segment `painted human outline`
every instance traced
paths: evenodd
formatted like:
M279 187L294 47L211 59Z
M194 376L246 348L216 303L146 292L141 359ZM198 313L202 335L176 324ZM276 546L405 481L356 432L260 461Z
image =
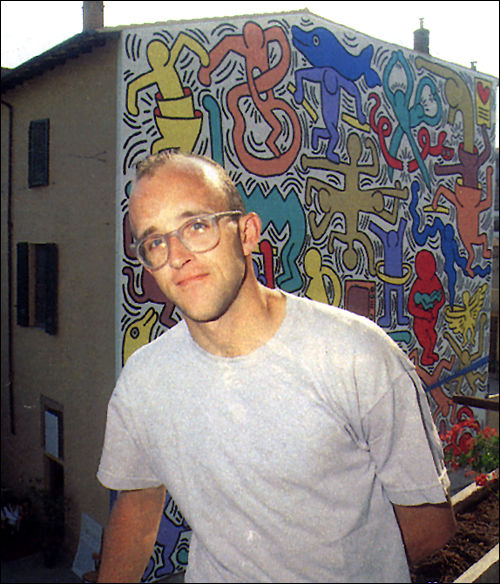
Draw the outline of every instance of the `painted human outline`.
M464 382L468 384L474 394L477 390L476 384L478 381L485 385L488 378L488 371L481 373L474 368L474 363L478 358L483 356L484 336L484 330L488 317L485 312L480 315L480 324L478 348L473 354L466 349L463 349L451 334L446 330L443 335L454 351L460 362L461 369L465 371L463 375L459 376L459 380L454 389L454 393L463 394L462 387ZM444 385L448 390L452 390L453 382L450 382Z
M481 127L481 133L484 147L480 153L475 145L472 152L469 152L464 149L464 143L462 142L459 147L458 152L459 163L451 164L447 164L435 163L434 168L435 174L439 176L448 176L454 174L459 174L462 178L462 184L466 187L477 188L478 184L479 169L483 163L487 161L491 153L491 146L484 123Z
M336 306L340 306L342 295L342 286L339 278L332 268L324 264L320 253L317 248L310 248L306 253L304 257L304 269L310 280L304 295L311 299ZM327 293L325 280L330 282L333 292L333 297L331 302Z
M275 185L266 196L258 184L248 194L243 183L239 182L237 186L245 203L247 210L257 212L263 221L263 232L271 222L279 233L288 228L289 232L288 239L281 249L279 260L283 269L276 279L278 286L285 291L294 292L302 288L303 280L297 262L304 243L306 232L306 220L303 207L296 192L293 188L284 196ZM224 162L224 153L221 114L220 104L210 95L205 95L202 102L209 114L210 143L212 148L212 158L223 166ZM266 264L268 268L266 278L267 286L272 280L274 286L274 270L271 275L271 255L268 247L265 257L269 260Z
M457 180L454 191L441 184L438 188L432 202L432 207L436 210L439 199L442 195L456 207L456 222L459 235L468 253L468 257L465 269L468 274L472 277L475 275L472 266L474 259L474 254L473 245L482 245L482 258L491 259L491 249L488 248L488 241L486 233L479 233L479 214L483 211L491 207L492 199L492 178L493 170L492 166L488 166L487 171L487 183L486 187L487 195L485 199L481 199L482 195L482 190L478 188L466 187L461 184L461 181Z
M464 291L462 297L463 305L445 306L445 319L452 331L462 339L462 346L466 346L469 343L474 341L476 325L481 311L488 288L488 284L482 284L472 295L468 289Z
M435 217L432 223L427 223L420 230L420 217L417 210L417 206L419 198L420 185L418 181L413 181L411 187L411 199L409 209L412 220L412 234L415 241L421 247L425 246L428 240L433 238L439 233L441 240L440 244L441 250L444 260L444 271L447 276L447 286L449 298L449 303L453 306L455 299L455 289L457 278L456 266L458 266L466 277L472 277L467 269L467 258L461 255L457 241L454 225L448 223L444 224L440 217ZM478 264L472 268L473 276L485 277L490 273L491 269L490 265L483 268Z
M396 296L396 305L397 309L396 318L398 325L407 325L410 319L404 313L404 285L411 274L411 269L408 265L403 264L403 242L404 234L407 223L407 219L401 218L397 229L387 230L372 221L371 220L367 228L381 240L384 250L384 259L377 264L377 271L379 278L384 282L384 314L377 321L379 325L386 328L390 327L392 322L391 301L393 294ZM404 269L406 266L406 274Z
M392 158L396 158L404 136L406 136L426 184L430 189L430 180L428 172L419 149L412 134L412 130L423 123L429 126L435 126L440 122L442 114L442 107L437 88L431 77L425 77L419 81L412 104L414 85L413 75L402 51L393 51L389 61L384 70L383 83L385 93L391 105L398 122L390 140L389 153ZM406 83L406 91L399 86L391 87L390 75L398 64L405 73ZM424 101L423 93L427 87L430 92L430 97ZM388 168L389 176L392 180L393 168L389 163ZM433 114L426 113L429 108L436 110Z
M423 68L432 73L441 77L446 80L445 87L445 94L449 107L447 122L454 125L458 111L462 114L463 126L463 147L466 152L474 153L474 110L472 97L466 83L457 72L448 67L428 60L420 56L415 58L415 65L419 70Z
M127 284L125 288L129 297L137 304L144 304L150 302L163 305L160 315L160 323L168 328L170 328L178 323L172 316L176 306L164 296L150 272L146 271L141 265L141 273L139 279L139 284L140 288L136 287L136 275L133 268L129 266L122 267L122 273L127 279ZM137 261L134 255L131 254L130 249L132 242L132 236L128 217L128 213L125 213L123 222L124 246L124 252L126 257L135 262Z
M279 84L288 71L290 64L290 48L286 35L280 26L272 26L264 30L257 23L250 21L245 23L242 34L226 35L209 53L209 64L201 68L198 73L198 80L204 85L210 85L212 72L217 68L231 51L242 57L244 61L246 81L231 88L227 95L227 104L234 121L232 136L236 152L241 163L249 171L260 176L272 176L284 173L293 163L301 147L302 135L300 123L296 112L286 101L274 95L274 87ZM244 140L247 130L247 120L240 109L239 102L243 97L250 97L255 106L271 129L265 142L273 156L269 158L259 158L248 151ZM276 143L283 133L283 126L274 111L281 111L287 116L292 126L291 130L292 142L286 151L282 152ZM281 51L280 61L275 65L270 66L270 47L271 43L277 43Z
M177 61L183 48L188 48L198 56L202 65L208 64L208 54L198 41L182 32L178 35L170 50L162 40L152 40L147 47L147 59L150 66L150 70L140 75L127 84L126 104L128 112L134 116L139 115L138 103L138 93L151 86L156 85L159 91L157 95L157 107L154 112L156 126L162 137L151 144L151 154L168 148L179 147L191 151L195 144L201 129L201 112L195 110L191 89L183 86L175 67Z
M450 359L441 359L436 365L432 374L422 367L419 362L419 353L417 347L410 353L409 358L413 361L417 373L426 388L431 387L428 391L436 403L437 407L433 413L433 419L436 424L439 415L446 419L451 412L450 422L454 424L456 417L456 403L444 393L441 385L437 385L441 376L443 369L451 370L455 362L456 358L454 354ZM443 379L443 384L446 382Z
M343 253L343 262L348 269L354 270L359 260L358 253L354 247L355 241L361 244L366 251L369 271L372 275L376 274L372 239L359 227L360 212L375 214L394 226L398 217L399 201L408 199L408 187L402 189L398 180L395 187L379 188L364 190L360 188L360 175L378 176L379 164L375 145L371 139L367 137L366 144L371 151L373 162L368 165L358 165L362 154L362 143L357 133L351 133L346 141L350 162L337 164L328 159L302 156L301 163L304 169L314 168L337 171L345 176L344 189L337 189L330 184L314 177L308 177L306 184L306 204L310 206L313 202L313 191L321 195L320 204L323 215L318 224L316 211L310 211L308 217L312 235L316 239L320 239L328 228L335 213L342 214L345 224L344 233L332 231L329 237L328 250L333 253L335 239L347 245ZM391 211L385 208L384 196L395 198Z
M122 347L122 365L124 365L128 359L137 349L153 340L153 328L159 318L156 312L153 308L149 308L144 315L129 324L123 334Z
M413 329L419 343L423 350L420 362L425 366L431 365L440 358L434 350L437 339L437 333L435 328L439 312L445 301L444 290L440 281L436 274L436 265L435 258L429 250L423 250L418 252L415 258L415 267L417 276L411 288L408 300L408 312L414 316Z
M268 239L262 239L259 241L258 248L262 258L262 270L254 255L253 262L254 271L259 281L269 288L275 288L275 279L274 258L276 250Z
M266 196L259 185L255 186L250 193L247 193L243 184L238 182L237 187L241 194L248 212L254 211L262 218L263 233L271 223L279 234L288 229L289 235L281 250L280 256L282 271L276 278L276 282L281 289L291 293L300 289L303 284L303 279L297 263L303 246L306 234L306 220L303 208L297 194L293 188L284 196L275 185Z
M371 67L371 59L373 55L373 46L369 45L356 56L348 52L336 38L332 32L322 27L318 27L311 31L305 31L296 26L292 26L292 43L309 61L314 67L301 69L295 71L295 85L294 100L300 104L304 102L304 81L319 84L321 89L321 103L323 120L326 127L315 127L312 131L312 146L314 150L318 150L320 138L328 141L326 157L333 162L339 162L339 156L335 151L339 138L338 126L340 107L340 89L344 90L355 100L358 120L363 125L366 121L366 117L362 110L361 94L355 83L363 75L369 87L373 87L380 84L380 80L377 74Z

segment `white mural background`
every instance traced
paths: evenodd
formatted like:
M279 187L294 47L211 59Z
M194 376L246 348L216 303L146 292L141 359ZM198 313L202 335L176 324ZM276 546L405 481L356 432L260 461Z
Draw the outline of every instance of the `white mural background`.
M263 284L357 312L377 322L412 359L427 391L434 419L440 432L473 411L452 401L452 394L480 396L487 391L492 231L492 189L494 162L494 78L377 40L306 13L143 26L123 31L120 70L118 219L119 291L117 302L117 369L121 368L132 352L176 324L182 317L127 248L132 241L127 220L128 199L136 163L147 155L175 147L212 157L226 168L239 189L249 211L256 211L263 220L263 234L254 258L254 270ZM143 579L149 582L186 567L190 530L175 502L168 498L154 556Z

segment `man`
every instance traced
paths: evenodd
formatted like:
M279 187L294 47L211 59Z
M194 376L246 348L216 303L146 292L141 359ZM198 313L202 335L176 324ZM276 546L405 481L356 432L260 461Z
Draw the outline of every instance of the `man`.
M121 491L111 515L104 540L99 582L138 582L152 552L167 488L193 530L186 582L409 582L408 564L441 547L454 532L454 519L446 496L447 480L439 439L413 365L379 327L359 315L263 287L254 276L251 255L259 240L261 222L255 213L246 214L238 192L221 167L206 159L193 155L159 153L140 165L128 207L138 258L151 271L164 294L182 310L183 321L129 358L110 400L105 442L98 478L107 487Z

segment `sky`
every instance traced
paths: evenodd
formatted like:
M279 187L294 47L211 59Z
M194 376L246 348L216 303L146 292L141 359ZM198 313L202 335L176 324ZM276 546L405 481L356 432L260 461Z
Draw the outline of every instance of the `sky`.
M420 18L424 18L424 27L430 30L430 53L438 58L467 67L475 60L478 71L499 77L499 1L453 2L446 1L398 2L371 1L367 2L301 1L233 2L151 1L104 1L104 26L115 26L164 21L298 10L307 8L313 13L376 38L408 48L413 48L413 33L420 25ZM1 1L1 66L15 67L82 31L82 1Z
M272 1L263 2L205 1L108 1L104 2L104 26L115 26L181 20L299 10L307 7L312 13L381 40L408 48L413 49L413 32L420 27L420 18L430 33L430 54L436 58L467 67L475 60L477 71L499 77L499 1L429 1L414 2L356 1ZM82 1L1 1L1 67L15 67L82 31ZM497 88L497 129L498 125L498 92Z

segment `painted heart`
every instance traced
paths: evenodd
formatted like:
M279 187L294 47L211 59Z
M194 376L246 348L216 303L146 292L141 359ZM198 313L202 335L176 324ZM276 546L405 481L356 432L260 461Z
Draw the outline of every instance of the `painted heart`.
M485 104L488 102L490 95L490 88L488 87L484 87L481 81L480 80L477 84L477 89L480 99L483 104Z

